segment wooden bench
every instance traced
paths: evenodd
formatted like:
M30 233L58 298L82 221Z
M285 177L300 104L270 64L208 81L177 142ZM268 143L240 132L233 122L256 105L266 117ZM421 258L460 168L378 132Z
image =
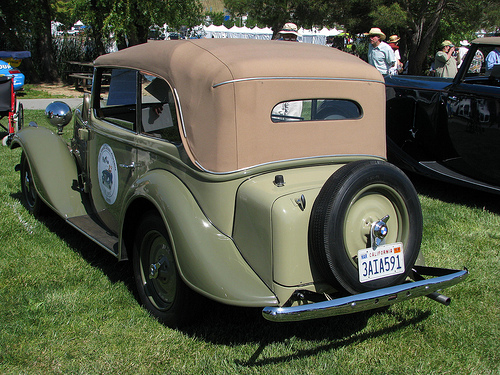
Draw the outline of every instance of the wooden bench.
M75 89L77 89L81 86L84 89L88 89L90 88L92 84L93 76L91 73L72 73L68 75L68 76L75 79Z

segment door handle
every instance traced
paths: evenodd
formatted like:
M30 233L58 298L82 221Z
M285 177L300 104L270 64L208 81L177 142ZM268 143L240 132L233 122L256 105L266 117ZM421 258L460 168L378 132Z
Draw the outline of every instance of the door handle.
M132 164L119 164L119 167L126 169L134 169L136 166L134 162L130 163Z

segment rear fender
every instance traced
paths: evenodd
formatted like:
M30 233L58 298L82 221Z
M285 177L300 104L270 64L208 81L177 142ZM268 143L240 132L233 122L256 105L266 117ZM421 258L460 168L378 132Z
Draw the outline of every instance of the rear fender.
M231 238L216 228L203 212L189 190L175 175L163 170L155 170L149 172L136 182L129 201L131 205L135 199L144 198L153 203L164 220L175 255L179 271L183 279L191 288L208 297L217 301L232 305L260 307L267 304L276 305L278 302L276 297L243 258Z
M68 147L60 137L47 128L41 127L27 127L20 130L14 137L12 143L11 148L21 147L27 158L30 166L36 191L42 200L53 210L65 219L81 215L86 214L82 201L80 193L73 189L74 181L78 181L78 173L75 161Z

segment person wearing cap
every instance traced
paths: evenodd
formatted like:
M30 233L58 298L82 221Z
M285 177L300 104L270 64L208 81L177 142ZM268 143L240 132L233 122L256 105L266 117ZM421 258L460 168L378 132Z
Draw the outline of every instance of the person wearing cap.
M394 72L391 70L395 67L396 60L393 49L386 43L382 41L386 39L386 35L378 28L371 28L369 33L365 34L370 38L370 43L368 53L368 63L376 68L380 73L384 74L388 74Z
M441 43L440 47L441 49L436 53L435 58L435 69L437 77L455 77L457 70L457 61L453 54L455 52L455 48L453 44L448 40L446 40Z
M297 39L300 34L299 35L298 29L296 24L292 23L286 23L283 27L279 32L280 36L280 40L297 42L298 40Z
M388 42L389 46L392 48L395 55L396 62L395 65L395 74L397 74L402 73L403 69L403 63L402 65L401 60L398 43L400 39L397 35L393 35L389 37Z
M458 61L458 68L460 68L465 57L469 49L470 44L467 40L463 40L461 41L460 42L460 46L458 50L458 55L457 59Z

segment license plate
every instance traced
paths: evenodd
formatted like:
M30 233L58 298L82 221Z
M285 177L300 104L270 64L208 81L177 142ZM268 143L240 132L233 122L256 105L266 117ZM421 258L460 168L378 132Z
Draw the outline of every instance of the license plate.
M403 244L401 243L393 243L378 246L374 251L372 248L358 250L358 257L359 281L363 283L370 281L403 273L405 271L404 267Z

